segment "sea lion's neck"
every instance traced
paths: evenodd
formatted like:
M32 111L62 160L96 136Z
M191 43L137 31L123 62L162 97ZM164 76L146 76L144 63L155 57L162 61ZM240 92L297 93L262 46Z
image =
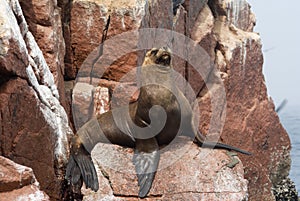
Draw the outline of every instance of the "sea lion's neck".
M141 84L139 101L143 106L148 105L150 108L154 105L160 105L164 104L168 105L175 101L175 97L178 92L172 75L174 70L170 67L154 65L152 66L143 66L141 72Z
M141 68L141 73L140 77L142 86L150 85L152 84L161 85L167 87L167 88L172 86L174 82L173 79L172 73L173 69L169 66L153 65L146 65Z

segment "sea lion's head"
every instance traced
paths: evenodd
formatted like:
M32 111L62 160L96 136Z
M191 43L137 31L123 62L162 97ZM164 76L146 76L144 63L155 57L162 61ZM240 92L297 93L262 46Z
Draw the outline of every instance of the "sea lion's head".
M147 52L145 57L143 65L151 65L155 64L163 66L170 66L171 58L171 52L169 48L163 47L161 48L153 48Z

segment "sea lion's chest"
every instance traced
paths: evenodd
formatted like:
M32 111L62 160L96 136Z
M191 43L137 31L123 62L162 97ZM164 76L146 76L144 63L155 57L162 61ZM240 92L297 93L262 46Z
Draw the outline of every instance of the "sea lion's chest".
M172 86L151 85L142 88L140 96L139 105L143 107L142 109L144 114L143 116L143 120L150 124L155 122L151 122L148 114L150 110L153 106L159 106L165 111L166 117L165 124L162 128L160 132L157 133L156 137L160 145L170 143L175 137L178 134L181 120L181 114L180 105L176 96L176 91L172 89ZM162 117L163 116L159 113L153 115L152 121L163 121Z

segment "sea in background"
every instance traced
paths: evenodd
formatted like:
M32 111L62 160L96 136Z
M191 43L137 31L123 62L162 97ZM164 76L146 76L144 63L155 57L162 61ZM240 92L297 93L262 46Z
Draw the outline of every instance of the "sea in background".
M291 164L290 178L295 182L297 191L300 197L300 105L298 106L291 106L287 104L280 112L279 110L279 116L282 124L288 133L291 140L292 147L291 152L292 166Z

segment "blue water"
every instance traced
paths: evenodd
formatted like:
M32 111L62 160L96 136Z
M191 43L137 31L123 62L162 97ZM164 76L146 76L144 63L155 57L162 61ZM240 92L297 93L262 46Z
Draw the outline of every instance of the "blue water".
M279 113L279 116L282 124L285 128L288 133L291 140L292 148L291 152L292 166L291 164L290 178L295 182L297 191L299 195L300 193L300 106L288 106L288 105L282 109Z

